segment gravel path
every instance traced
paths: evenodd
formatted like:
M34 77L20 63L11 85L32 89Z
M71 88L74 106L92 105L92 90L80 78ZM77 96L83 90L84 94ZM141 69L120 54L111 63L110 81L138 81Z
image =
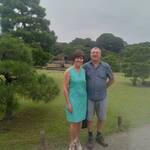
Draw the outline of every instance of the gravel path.
M93 150L150 150L150 124L149 124L142 127L133 129L131 131L124 133L117 133L112 135L105 138L109 145L107 148L103 148L103 147L95 143L95 146ZM86 148L83 150L87 150Z

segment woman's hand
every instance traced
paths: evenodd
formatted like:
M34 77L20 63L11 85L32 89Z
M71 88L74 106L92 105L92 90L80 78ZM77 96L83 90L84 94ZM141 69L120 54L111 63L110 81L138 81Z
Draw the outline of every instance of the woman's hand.
M67 108L68 106L68 110L71 114L73 111L71 103L68 103Z

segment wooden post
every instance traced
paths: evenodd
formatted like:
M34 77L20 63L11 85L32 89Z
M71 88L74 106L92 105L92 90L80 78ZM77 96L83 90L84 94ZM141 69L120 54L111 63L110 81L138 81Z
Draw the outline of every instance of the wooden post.
M121 132L122 128L122 116L118 116L117 118L117 122L118 128Z
M48 150L47 147L46 139L45 132L43 129L40 133L40 150Z

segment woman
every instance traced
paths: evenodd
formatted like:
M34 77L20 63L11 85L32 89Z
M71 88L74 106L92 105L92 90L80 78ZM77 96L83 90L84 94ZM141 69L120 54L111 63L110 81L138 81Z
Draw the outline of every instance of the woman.
M73 66L66 70L64 74L64 93L66 100L67 107L66 109L66 113L67 119L70 124L70 141L69 150L73 150L77 149L78 150L82 150L82 147L79 140L80 131L82 123L82 122L86 117L87 96L86 89L86 85L85 72L83 68L81 66L83 65L83 61L84 55L83 57L83 52L79 50L77 50L74 55L73 62Z

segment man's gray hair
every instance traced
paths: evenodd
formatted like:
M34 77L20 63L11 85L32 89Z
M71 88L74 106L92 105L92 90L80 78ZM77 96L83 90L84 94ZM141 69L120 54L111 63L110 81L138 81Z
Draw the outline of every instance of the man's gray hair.
M101 49L98 47L93 47L91 50L91 51L97 49L101 52Z

